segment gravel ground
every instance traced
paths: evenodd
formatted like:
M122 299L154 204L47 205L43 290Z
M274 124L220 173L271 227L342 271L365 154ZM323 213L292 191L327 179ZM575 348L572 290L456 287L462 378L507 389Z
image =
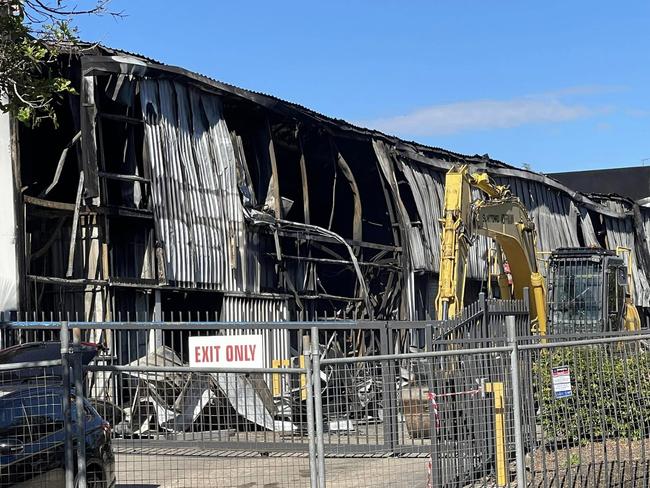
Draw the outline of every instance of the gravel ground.
M309 487L309 462L307 457L264 457L259 455L247 457L218 457L161 455L116 454L117 488L205 488L209 487L230 488L270 488ZM403 487L426 488L426 458L347 458L343 459L326 459L327 486L335 488L352 488Z
M309 487L309 459L304 454L263 456L258 453L243 456L241 452L221 452L210 455L208 451L166 449L144 450L139 453L135 450L116 453L117 488L204 488L217 486L221 488L262 488ZM539 451L527 456L527 473L528 487L534 488L550 486L572 488L613 487L630 488L650 486L650 440L640 441L609 441L553 451ZM335 488L359 488L400 487L427 488L426 458L385 458L354 457L350 458L326 458L327 486ZM466 487L495 487L494 480L488 477ZM513 463L510 467L510 487L515 487L514 479L515 467Z

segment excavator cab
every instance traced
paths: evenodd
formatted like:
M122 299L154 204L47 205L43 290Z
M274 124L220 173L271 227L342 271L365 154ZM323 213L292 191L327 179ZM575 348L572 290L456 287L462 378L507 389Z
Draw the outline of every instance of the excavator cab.
M552 335L597 332L616 331L625 329L627 281L627 269L623 258L612 251L598 248L561 248L553 251L549 259L548 288L548 333Z

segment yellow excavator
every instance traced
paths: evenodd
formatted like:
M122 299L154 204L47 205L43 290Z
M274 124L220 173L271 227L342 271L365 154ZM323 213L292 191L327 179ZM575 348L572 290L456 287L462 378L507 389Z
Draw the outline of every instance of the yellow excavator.
M467 165L451 167L446 176L440 250L439 287L436 302L436 313L439 320L452 319L462 312L469 250L477 235L489 236L496 244L496 260L500 297L504 299L524 299L525 289L529 291L532 332L542 335L619 330L640 330L640 318L630 296L631 278L622 256L612 251L599 248L561 248L552 252L549 259L548 287L537 266L535 226L521 200L512 194L506 186L496 185L486 173L471 173ZM472 199L472 187L481 191L481 198Z

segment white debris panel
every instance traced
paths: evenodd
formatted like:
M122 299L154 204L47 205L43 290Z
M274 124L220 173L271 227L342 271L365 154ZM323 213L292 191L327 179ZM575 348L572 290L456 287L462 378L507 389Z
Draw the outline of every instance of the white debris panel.
M193 425L211 404L228 403L236 413L248 421L271 431L292 432L296 427L290 422L275 419L275 406L262 398L266 388L265 382L256 381L248 375L236 373L162 373L137 371L125 373L124 376L131 377L132 381L127 381L127 390L131 395L129 405L122 406L129 418L132 433L140 435L161 430L176 432L188 431L194 428ZM154 366L179 367L186 366L172 349L163 346L129 364L129 366ZM213 425L220 429L236 427L225 418L220 420L224 425Z

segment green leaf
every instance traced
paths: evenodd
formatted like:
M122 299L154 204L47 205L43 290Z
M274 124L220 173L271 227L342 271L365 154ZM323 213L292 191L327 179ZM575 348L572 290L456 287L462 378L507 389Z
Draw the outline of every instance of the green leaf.
M24 106L19 108L16 114L17 119L21 122L29 126L31 125L32 115L33 111L30 107Z

